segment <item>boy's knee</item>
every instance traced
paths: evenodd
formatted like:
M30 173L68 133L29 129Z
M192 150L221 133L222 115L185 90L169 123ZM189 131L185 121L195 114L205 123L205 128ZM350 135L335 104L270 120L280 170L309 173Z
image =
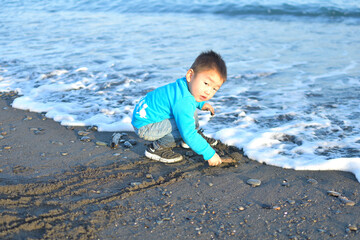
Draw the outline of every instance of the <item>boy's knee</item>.
M135 128L134 127L135 132L138 137L147 141L154 141L158 139L159 138L154 137L148 130L147 128L143 128L143 127L139 129Z

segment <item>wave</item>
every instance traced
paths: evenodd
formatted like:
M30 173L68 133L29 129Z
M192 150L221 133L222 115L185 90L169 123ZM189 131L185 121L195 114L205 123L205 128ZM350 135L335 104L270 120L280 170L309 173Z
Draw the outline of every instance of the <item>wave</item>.
M335 3L335 1L316 3L304 1L292 1L288 2L274 1L276 4L269 3L264 1L242 3L238 1L193 1L187 0L181 1L159 0L146 1L142 0L124 1L101 0L97 1L85 0L67 0L50 2L45 2L37 0L35 1L25 1L21 3L13 3L5 1L5 6L10 7L21 7L24 9L45 10L53 12L64 11L86 11L107 12L130 13L180 13L203 14L212 14L228 16L283 16L306 17L344 18L360 18L360 5L354 1Z
M327 17L334 18L343 17L347 17L360 18L360 8L350 9L344 9L336 7L328 6L329 7L324 6L312 5L309 4L299 5L284 4L278 5L250 5L238 6L234 4L227 4L225 5L217 6L213 9L213 13L226 15L233 16L249 15L272 16L285 16L308 17Z

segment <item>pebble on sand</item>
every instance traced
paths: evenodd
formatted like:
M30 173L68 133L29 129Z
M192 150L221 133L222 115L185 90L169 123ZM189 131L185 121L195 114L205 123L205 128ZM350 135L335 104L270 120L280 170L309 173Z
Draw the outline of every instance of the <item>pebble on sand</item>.
M31 131L36 135L43 135L45 133L44 130L45 129L39 128L30 128L30 132Z
M256 187L261 185L261 180L257 179L248 179L247 182L247 184L251 185L252 187Z
M84 142L90 142L91 138L90 140L90 137L86 136L83 136L80 140Z
M331 196L338 197L342 195L338 192L334 191L327 191L327 194Z
M311 178L307 180L307 182L313 185L314 185L318 184L317 180L313 179L311 179Z
M287 202L292 205L296 203L295 200L289 199L288 198Z
M32 120L32 117L31 116L27 116L22 120L27 121L28 120Z
M261 207L265 209L271 209L274 207L272 205L266 204L262 204Z
M141 182L131 182L131 184L130 185L134 187L135 186L137 186L141 184Z
M350 200L346 197L342 196L339 197L339 198L341 201L343 203L347 206L354 206L355 204L355 202Z
M60 146L65 145L61 142L57 141L50 141L51 144L58 145Z
M107 143L99 141L98 142L97 140L96 145L101 146L107 146Z
M353 231L357 231L358 230L357 226L353 225L349 225L348 228L349 230Z
M339 198L341 202L347 206L354 206L356 203L353 201L348 199L347 197L343 196L339 193L335 191L327 191L328 195L332 196L337 197Z
M90 132L83 131L79 131L77 134L80 136L86 136L90 134Z
M86 130L89 131L97 131L98 129L98 127L96 126L91 126Z
M129 141L125 141L124 144L125 147L128 148L132 148L133 146Z
M282 186L289 187L290 185L290 184L287 180L283 180L282 185Z
M102 192L98 190L90 190L91 194L92 193L100 194Z

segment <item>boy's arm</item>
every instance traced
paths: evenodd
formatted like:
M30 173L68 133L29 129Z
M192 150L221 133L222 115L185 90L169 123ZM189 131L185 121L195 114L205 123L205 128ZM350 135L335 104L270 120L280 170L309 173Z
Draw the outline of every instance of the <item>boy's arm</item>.
M215 115L215 111L213 107L209 103L205 103L201 109L202 110L206 111L210 111L212 116Z
M211 159L215 155L215 151L206 141L196 130L195 126L194 113L197 106L189 101L184 100L178 102L173 108L173 115L180 133L183 139L189 146L193 150L198 154L203 155L204 159L207 160Z
M202 110L203 106L207 103L204 101L202 102L196 102L196 107L201 110Z

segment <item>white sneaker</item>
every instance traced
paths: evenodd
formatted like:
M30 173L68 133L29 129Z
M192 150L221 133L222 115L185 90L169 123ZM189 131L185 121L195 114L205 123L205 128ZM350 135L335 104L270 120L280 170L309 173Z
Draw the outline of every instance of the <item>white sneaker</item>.
M145 156L153 160L158 161L165 163L175 163L183 160L183 156L181 154L173 152L171 148L163 148L155 149L152 144L151 143L145 151Z

